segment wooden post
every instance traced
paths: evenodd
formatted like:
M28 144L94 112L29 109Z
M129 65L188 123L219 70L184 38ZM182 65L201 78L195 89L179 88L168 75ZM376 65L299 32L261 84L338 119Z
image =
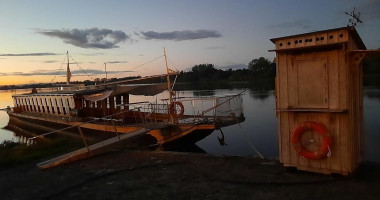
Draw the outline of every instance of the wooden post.
M110 119L112 124L114 128L114 130L120 142L120 137L118 132L117 129L117 128L111 116L110 115Z
M167 80L169 96L169 103L168 107L169 115L169 122L173 124L176 123L178 123L178 120L176 120L174 115L170 112L171 106L173 102L172 96L173 94L171 86L170 76L170 72L171 73L167 63L167 60L166 51L164 47L164 54L165 60L167 71ZM175 105L174 108L175 110Z
M82 131L80 126L77 126L78 130L83 141L86 147L88 152L90 152L90 150L87 143L85 139Z

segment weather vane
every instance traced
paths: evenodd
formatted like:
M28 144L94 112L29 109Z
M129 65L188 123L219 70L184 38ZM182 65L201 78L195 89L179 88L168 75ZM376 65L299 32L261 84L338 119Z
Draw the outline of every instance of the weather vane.
M356 26L357 23L360 22L358 23L363 23L363 21L359 18L360 16L360 12L358 11L357 13L355 10L355 6L352 11L350 13L346 12L345 13L345 14L350 16L353 18L349 19L349 21L347 25L348 26Z

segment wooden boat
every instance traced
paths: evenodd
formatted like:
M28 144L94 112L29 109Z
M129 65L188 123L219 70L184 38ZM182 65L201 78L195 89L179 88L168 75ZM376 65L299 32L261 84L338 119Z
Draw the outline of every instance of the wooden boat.
M173 91L170 77L178 75L178 72L171 70L167 67L167 74L140 78L89 86L85 88L66 89L49 92L39 92L35 89L30 93L12 95L14 106L8 113L10 117L10 122L20 126L31 127L36 129L41 128L49 133L66 131L78 134L78 129L69 127L78 127L87 135L95 135L107 138L116 134L128 134L142 128L149 130L147 133L153 144L163 145L167 146L184 142L193 143L205 137L215 130L228 125L239 123L244 120L242 94L230 95L215 97L180 97ZM130 96L134 95L155 96L165 91L167 90L169 98L163 99L161 103L155 102L130 102ZM167 76L167 83L153 84L136 84L140 81ZM67 62L67 83L69 84L71 75L69 66Z

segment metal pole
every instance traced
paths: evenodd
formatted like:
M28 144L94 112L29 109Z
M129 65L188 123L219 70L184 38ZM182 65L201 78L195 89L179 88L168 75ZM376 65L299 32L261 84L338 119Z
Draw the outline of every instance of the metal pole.
M67 80L66 83L67 81L67 85L69 85L70 84L71 74L69 66L69 55L67 50L67 78L66 76Z

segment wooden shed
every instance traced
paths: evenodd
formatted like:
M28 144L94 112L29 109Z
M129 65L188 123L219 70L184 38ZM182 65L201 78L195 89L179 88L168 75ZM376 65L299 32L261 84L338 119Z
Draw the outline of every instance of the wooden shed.
M378 53L378 51L367 51L363 42L354 27L344 27L340 28L270 39L276 46L275 50L276 54L277 73L276 80L276 109L279 122L279 157L284 166L293 166L299 169L327 174L332 173L349 174L355 170L362 158L363 152L363 94L361 61L367 53Z

